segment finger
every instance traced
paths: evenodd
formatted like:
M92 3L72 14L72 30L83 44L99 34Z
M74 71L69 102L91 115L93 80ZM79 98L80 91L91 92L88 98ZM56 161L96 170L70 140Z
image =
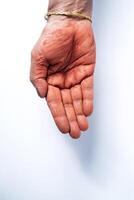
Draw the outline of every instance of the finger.
M87 78L82 81L81 84L83 99L83 111L86 116L92 115L91 114L93 111L93 76L91 76Z
M53 74L49 76L48 76L47 80L48 84L61 88L61 89L64 88L64 81L65 77L64 79L64 74L60 72Z
M46 96L47 92L47 84L46 80L47 72L47 63L46 63L44 58L40 53L36 51L32 51L31 60L30 78L30 80L36 89L39 96L43 98L44 97Z
M74 109L76 114L77 119L80 130L84 131L88 129L88 122L83 112L82 97L81 85L77 85L71 88L71 94L73 102Z
M65 84L65 88L70 88L70 87L75 85L81 82L84 78L92 75L94 71L94 64L89 64L91 65L80 65L75 67L71 69L66 73Z
M80 131L77 121L74 109L72 103L71 93L69 89L65 89L61 91L63 103L66 113L69 123L70 128L70 132L69 132L71 137L75 138L79 138L80 136Z
M66 133L69 132L69 125L65 110L62 102L61 93L59 89L59 88L49 85L48 87L48 91L46 99L51 112L55 122L57 126L62 133Z

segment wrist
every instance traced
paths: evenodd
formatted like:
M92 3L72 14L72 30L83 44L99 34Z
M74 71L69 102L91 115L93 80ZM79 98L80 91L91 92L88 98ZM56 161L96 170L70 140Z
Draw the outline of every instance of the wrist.
M54 12L52 11L61 12L76 11L87 16L90 16L91 18L92 12L92 0L68 0L64 1L60 0L49 0L48 12Z

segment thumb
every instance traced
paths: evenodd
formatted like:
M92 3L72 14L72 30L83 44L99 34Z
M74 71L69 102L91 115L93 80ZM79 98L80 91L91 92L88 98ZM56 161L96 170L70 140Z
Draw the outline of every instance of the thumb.
M46 63L44 58L42 59L41 58L40 53L38 56L38 54L34 52L33 54L32 52L31 61L30 76L30 80L36 89L39 96L42 98L46 97L47 93L48 85L46 80L47 72L47 63ZM44 61L40 61L42 60L43 60Z
M37 92L40 97L42 98L46 97L48 88L48 85L45 79L41 78L34 80L33 84L36 89Z

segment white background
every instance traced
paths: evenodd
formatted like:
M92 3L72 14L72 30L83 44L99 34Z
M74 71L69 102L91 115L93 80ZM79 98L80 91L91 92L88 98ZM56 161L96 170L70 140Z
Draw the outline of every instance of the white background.
M83 133L79 140L73 140L67 136L60 134L55 125L49 110L44 100L40 99L29 81L30 52L34 44L38 38L45 24L43 17L47 7L47 1L43 0L32 0L24 1L10 0L0 1L0 200L106 200L134 200L134 79L134 9L134 1L116 0L106 1L108 0L94 1L94 14L93 23L97 46L97 62L95 74L95 106L94 113L90 119L90 128L87 132Z

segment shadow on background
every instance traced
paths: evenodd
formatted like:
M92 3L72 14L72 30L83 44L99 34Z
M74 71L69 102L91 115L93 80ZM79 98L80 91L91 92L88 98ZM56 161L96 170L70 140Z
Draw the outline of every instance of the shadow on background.
M109 99L109 93L105 89L105 81L108 82L108 77L107 73L108 67L102 63L106 63L102 60L105 59L100 52L104 52L105 45L105 41L102 48L103 40L105 40L105 36L103 36L103 32L105 31L105 27L104 20L106 13L103 2L106 6L106 2L105 0L102 2L94 1L95 5L94 6L94 14L95 12L94 20L94 24L93 24L95 36L97 47L97 61L95 73L94 90L94 112L90 118L89 116L89 128L86 132L82 133L81 138L75 141L69 138L68 137L66 141L71 147L75 153L77 158L78 159L82 169L82 171L88 179L92 179L99 184L103 185L107 184L114 173L114 168L113 161L115 160L114 137L113 131L111 128L112 122L114 125L114 119L109 118L109 112L113 112L111 107L109 106L111 103L111 99ZM104 74L105 66L106 68L106 74ZM105 94L106 97L101 97ZM102 101L106 98L105 102ZM103 23L103 28L102 26Z

